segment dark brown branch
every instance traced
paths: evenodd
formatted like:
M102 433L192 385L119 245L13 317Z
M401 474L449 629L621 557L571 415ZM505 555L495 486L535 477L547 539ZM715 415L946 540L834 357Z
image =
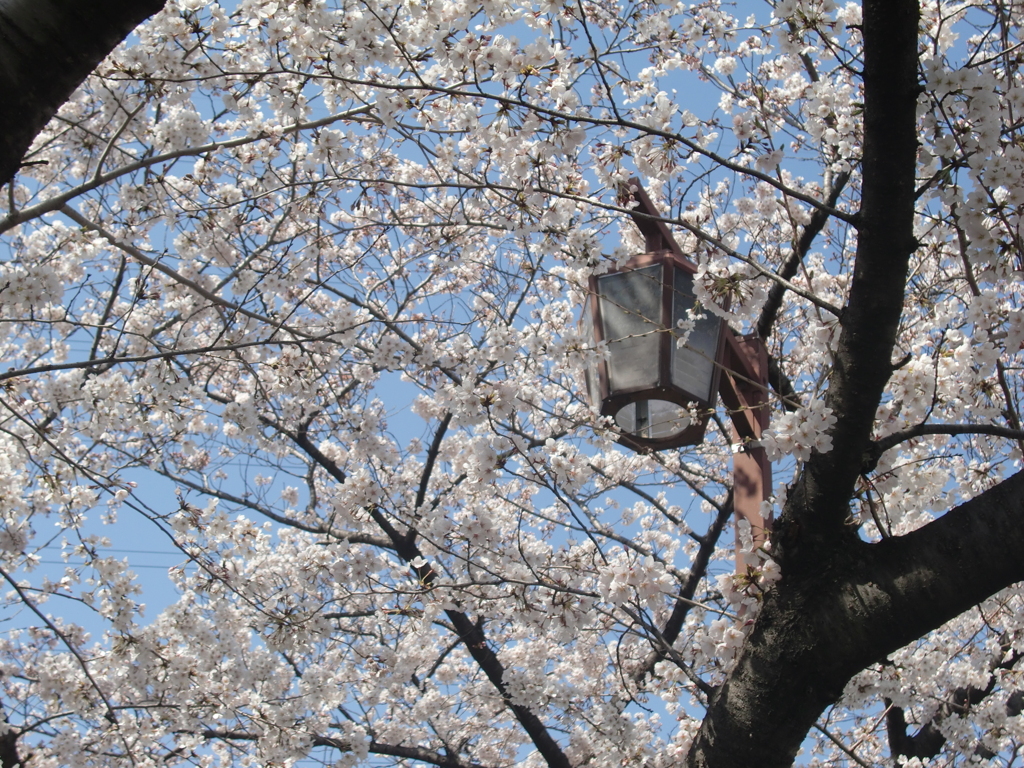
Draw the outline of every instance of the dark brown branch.
M364 618L376 615L379 611L375 609L370 610L351 612L332 612L322 614L322 618L330 620L337 620L359 618Z
M417 493L415 507L417 510L423 505L433 468L444 436L451 421L452 415L448 412L439 424L427 453L420 484Z
M384 755L422 762L446 768L486 768L482 764L471 761L466 761L421 747L387 744L372 740L368 746L368 751L373 754ZM230 741L257 741L261 736L245 731L235 731L207 729L200 734L206 739L216 739ZM352 750L351 742L324 736L314 736L311 740L312 747L331 747L347 753ZM192 732L178 731L183 734Z
M801 400L792 383L782 369L777 358L769 353L768 358L768 379L769 385L780 397L783 406L787 411L794 412L802 406Z
M911 757L930 757L938 754L945 742L945 738L932 721L927 724L916 734L911 737L907 732L908 725L905 719L905 714L903 709L894 705L886 699L886 724L890 753L895 761L898 756Z
M818 574L800 578L784 577L776 589L767 593L765 604L734 669L712 702L696 746L701 757L689 765L743 765L747 755L755 754L761 767L790 766L805 735L825 707L836 701L851 676L974 606L1001 589L1024 580L1024 560L1018 555L1024 547L1024 475L1022 471L914 532L873 544L857 541L835 554L835 560Z
M810 220L803 230L791 253L777 274L788 281L792 280L811 247L814 240L824 227L830 216L829 210L818 208L813 211ZM773 283L756 325L757 335L766 342L772 331L786 292L786 287L780 283ZM834 208L839 197L851 177L849 172L843 172L835 177L826 197L828 209Z
M917 138L916 132L918 7L914 0L878 1L864 7L864 147L862 164L862 205L858 217L858 243L848 302L841 315L841 330L828 383L826 404L839 419L831 431L833 450L812 454L790 492L775 540L777 561L791 573L797 568L815 571L841 541L856 538L853 529L847 525L849 505L870 439L878 404L893 369L891 359L902 312L910 257L917 246L913 228Z
M8 720L6 714L0 705L0 724L1 722L6 730L0 738L0 768L14 768L24 765L18 749L18 740L21 734L21 730L11 725Z
M930 435L944 435L953 436L974 434L1001 437L1019 441L1024 439L1024 430L988 424L920 424L891 434L877 440L872 443L865 455L865 466L867 470L873 469L878 460L885 451L899 444L918 437Z
M34 138L78 86L115 47L139 24L162 8L165 0L94 0L84 3L55 0L7 0L0 7L0 102L0 186L13 179Z
M693 600L700 582L706 577L707 569L719 539L734 511L733 504L733 492L730 488L726 501L720 508L708 531L701 539L701 544L691 566L689 574L678 595L682 600L677 600L672 612L660 633L661 638L668 648L675 643L685 622L686 617L694 605ZM633 675L634 683L641 684L653 671L657 663L668 657L665 651L659 647L648 655L643 664Z
M716 694L686 759L688 768L753 765L769 768L790 767L804 738L825 708L836 701L852 675L1024 576L1019 547L1024 545L1024 476L1017 476L913 534L870 545L858 539L850 520L850 504L881 398L892 371L891 358L901 317L910 256L917 246L913 229L917 142L916 122L919 10L915 0L865 0L863 5L864 69L864 129L861 209L857 216L858 244L848 302L840 316L841 330L825 401L838 420L831 432L833 450L811 455L791 488L781 517L772 531L773 555L782 567L783 579L765 595L764 605L732 670Z
M988 698L996 689L996 671L1012 669L1022 657L1022 653L1014 652L1003 660L1003 656L1011 651L1011 645L1005 642L1000 645L1000 654L989 667L990 676L985 687L965 686L956 688L931 719L914 735L908 734L904 711L887 700L886 723L891 756L930 758L938 755L947 741L939 726L941 721L952 715L966 715L970 709ZM1020 714L1024 702L1020 691L1015 691L1008 698L1006 704L1007 716L1012 717ZM989 752L979 745L979 752ZM993 757L991 753L982 757Z

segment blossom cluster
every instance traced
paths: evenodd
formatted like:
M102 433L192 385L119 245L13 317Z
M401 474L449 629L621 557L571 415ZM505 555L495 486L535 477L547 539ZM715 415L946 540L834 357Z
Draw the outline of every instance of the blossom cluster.
M793 455L797 460L806 461L813 451L825 453L832 449L832 438L829 432L838 420L833 411L820 400L813 400L795 411L781 414L773 418L769 429L764 432L762 443L770 461L774 461L784 456Z

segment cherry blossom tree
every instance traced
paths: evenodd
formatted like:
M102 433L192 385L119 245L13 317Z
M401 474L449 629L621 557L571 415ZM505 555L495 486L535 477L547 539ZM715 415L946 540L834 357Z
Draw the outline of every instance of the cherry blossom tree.
M1021 250L1024 161L1021 5L1009 2L776 0L768 5L591 0L515 4L450 0L242 0L232 4L174 0L112 52L45 126L0 201L2 345L0 578L19 621L0 637L2 766L298 765L577 766L1016 765L1024 738L1023 480ZM740 524L734 553L729 416L719 408L702 446L643 455L618 445L618 427L587 399L584 370L607 353L577 324L590 279L644 248L631 217L631 178L639 177L698 270L699 311L721 314L737 333L757 333L771 350L771 427L764 439L780 482L765 507L774 519L768 540ZM151 609L130 561L113 551L107 534L128 516L147 520L153 543L180 552L171 605ZM154 493L152 477L172 484L174 496Z

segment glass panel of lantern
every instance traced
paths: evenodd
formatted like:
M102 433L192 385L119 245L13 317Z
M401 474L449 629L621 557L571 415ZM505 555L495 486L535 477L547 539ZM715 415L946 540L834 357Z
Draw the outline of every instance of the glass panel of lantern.
M586 364L585 375L588 397L591 403L600 406L601 393L599 368L604 365L596 361L596 351L594 320L594 312L591 299L589 297L585 302L579 325L583 338L584 348L592 351L593 355Z
M609 353L607 370L609 387L614 392L623 392L656 386L659 378L659 346L664 328L662 321L662 264L656 264L649 267L609 274L599 277L599 305L603 329L602 336L608 343Z
M672 316L673 337L671 347L672 362L671 367L673 384L683 390L690 393L701 403L710 404L714 398L718 380L716 363L718 359L721 330L721 318L702 308L697 309L693 286L693 274L676 267L673 271Z

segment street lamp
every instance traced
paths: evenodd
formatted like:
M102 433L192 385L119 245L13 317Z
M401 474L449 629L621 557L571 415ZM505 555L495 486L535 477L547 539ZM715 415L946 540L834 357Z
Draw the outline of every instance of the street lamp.
M723 339L721 318L706 312L685 333L681 328L690 321L696 302L693 289L694 264L669 248L652 247L648 242L648 252L631 258L622 268L590 279L589 308L595 342L607 342L608 355L593 367L588 383L594 399L600 402L602 414L612 416L622 432L622 442L641 450L660 450L701 443L718 388Z
M771 485L771 466L759 441L768 421L766 347L757 336L738 337L721 319L706 310L692 318L696 302L693 287L696 266L686 258L638 181L632 178L624 190L623 201L633 206L630 214L645 237L646 253L633 257L621 268L590 278L589 295L582 322L595 343L606 342L607 354L587 371L587 389L603 415L612 416L620 431L619 442L638 451L656 451L700 444L719 394L732 421L734 452L734 506L737 513L749 521L756 537L762 536L764 525L760 507Z

